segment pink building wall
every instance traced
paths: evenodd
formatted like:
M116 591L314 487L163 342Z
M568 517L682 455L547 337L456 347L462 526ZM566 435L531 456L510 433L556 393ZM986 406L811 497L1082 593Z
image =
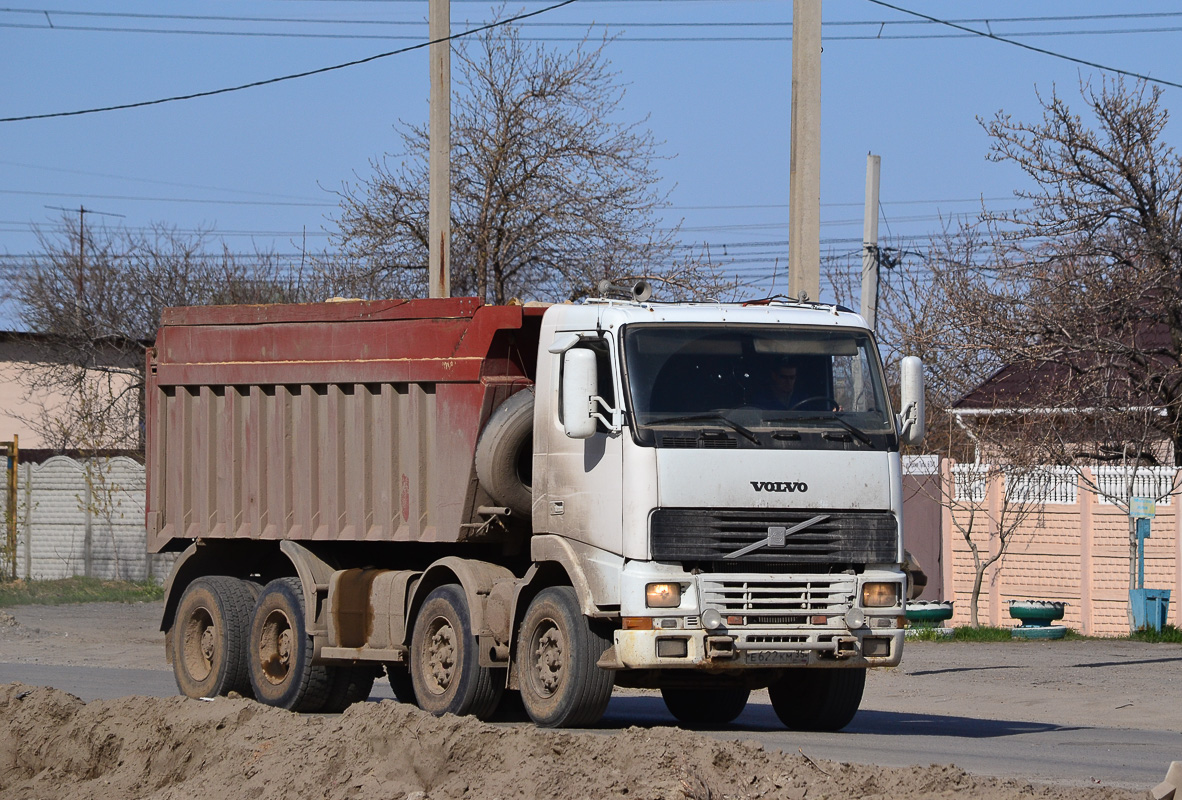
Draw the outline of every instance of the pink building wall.
M1067 603L1062 623L1085 635L1112 636L1128 634L1129 544L1129 518L1119 507L1104 502L1080 485L1076 503L1048 503L1026 518L1014 535L1005 558L986 571L978 609L980 624L1005 627L1018 624L1008 613L1009 600L1053 600ZM970 600L975 571L971 551L955 521L966 526L973 507L977 515L973 536L982 552L997 552L997 537L987 538L982 512L995 518L1001 507L1002 479L990 482L981 502L945 502L943 512L944 588L943 599L955 601L952 625L967 625L970 621ZM1175 498L1159 499L1146 546L1145 587L1172 590L1168 622L1181 627L1177 604L1182 601L1182 554L1179 549L1179 519ZM945 465L946 497L953 498L950 469Z

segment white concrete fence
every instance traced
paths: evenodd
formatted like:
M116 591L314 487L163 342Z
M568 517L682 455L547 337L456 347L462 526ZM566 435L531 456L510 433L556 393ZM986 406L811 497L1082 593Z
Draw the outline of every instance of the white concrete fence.
M57 455L40 464L18 465L16 575L26 579L53 579L76 576L143 581L147 580L164 581L175 559L175 554L148 555L144 522L145 494L145 466L128 457L100 458L83 461ZM3 519L4 493L0 492L0 519ZM11 566L4 563L6 575Z

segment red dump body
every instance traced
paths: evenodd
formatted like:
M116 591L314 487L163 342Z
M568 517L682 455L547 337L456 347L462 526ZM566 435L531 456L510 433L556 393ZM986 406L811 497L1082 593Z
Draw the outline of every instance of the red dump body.
M473 297L430 300L351 301L295 305L168 308L147 365L147 526L150 551L181 550L197 538L288 539L302 541L459 541L480 500L472 459L479 432L496 404L534 380L542 308L483 305Z

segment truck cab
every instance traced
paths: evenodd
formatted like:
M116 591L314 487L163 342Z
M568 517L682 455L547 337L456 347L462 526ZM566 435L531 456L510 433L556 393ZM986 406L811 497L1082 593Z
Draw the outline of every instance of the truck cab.
M618 670L743 670L773 666L861 668L899 664L906 576L902 570L900 436L885 388L877 349L860 316L833 307L792 305L642 304L605 302L551 308L543 321L541 340L550 344L538 363L533 466L533 541L544 549L548 535L567 541L587 566L591 615L619 615L607 661ZM796 371L794 390L777 392L776 375Z

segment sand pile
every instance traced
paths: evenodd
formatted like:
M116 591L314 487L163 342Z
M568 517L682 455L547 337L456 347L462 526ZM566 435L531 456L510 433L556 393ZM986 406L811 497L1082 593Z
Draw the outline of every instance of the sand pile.
M544 731L528 726L493 726L470 718L436 718L392 701L359 704L340 716L300 716L241 699L194 700L133 697L87 703L56 689L0 684L0 798L124 800L128 798L198 798L414 800L518 798L609 798L719 800L726 798L978 798L998 800L1005 798L1134 798L1144 794L1111 789L1043 789L1016 782L977 778L953 767L891 769L840 764L766 751L757 742L721 742L675 728L631 729L616 733Z

